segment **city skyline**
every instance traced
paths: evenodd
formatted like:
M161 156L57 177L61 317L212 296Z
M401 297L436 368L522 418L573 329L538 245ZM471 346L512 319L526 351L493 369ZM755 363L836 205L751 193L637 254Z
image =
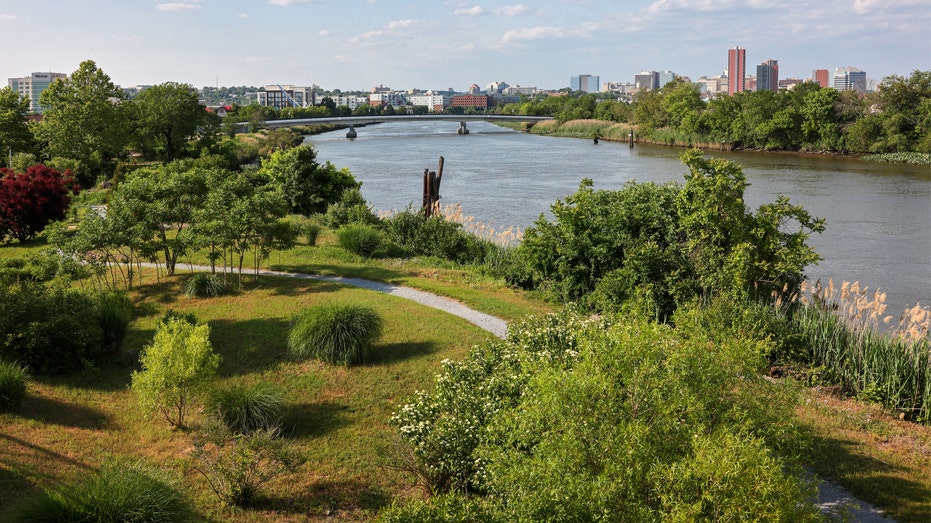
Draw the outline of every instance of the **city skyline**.
M748 0L558 1L500 3L366 0L336 2L320 0L197 0L125 2L97 0L65 3L41 0L25 3L0 0L0 28L10 49L0 61L0 74L9 79L43 71L71 74L83 60L92 60L118 84L125 86L180 82L198 87L275 84L318 85L324 89L365 90L379 84L402 90L411 88L467 90L470 84L484 85L496 81L551 90L569 86L571 76L596 75L604 82L631 82L639 71L668 70L693 79L722 74L727 67L726 49L745 48L747 66L777 59L781 78L809 78L815 68L832 70L852 66L867 72L870 82L931 68L931 0L829 0L805 7L793 2Z

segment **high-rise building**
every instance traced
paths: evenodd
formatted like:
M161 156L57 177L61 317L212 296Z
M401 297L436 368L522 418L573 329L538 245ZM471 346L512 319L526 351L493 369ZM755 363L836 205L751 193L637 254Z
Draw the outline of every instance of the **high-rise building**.
M653 71L644 71L634 76L634 86L636 89L647 90L658 89L661 87L660 82L660 73Z
M832 87L838 91L849 90L853 90L861 93L865 93L867 89L866 73L854 67L848 67L844 68L839 68L834 70Z
M34 72L30 76L21 78L9 78L8 84L11 89L30 101L30 111L36 113L42 113L44 109L39 102L40 93L50 86L52 82L58 79L67 79L67 75L62 73L46 72Z
M728 66L727 70L728 82L728 93L733 94L745 91L746 63L746 50L738 46L733 49L728 50Z
M657 88L662 88L667 84L676 80L677 76L676 73L666 70L668 71L658 72L657 75L658 79Z
M825 88L830 87L829 72L827 69L815 69L812 74L812 80L820 85L820 87Z
M757 66L757 80L755 88L756 91L771 90L769 91L778 92L779 85L778 74L778 61L776 60L770 59Z
M600 88L600 77L591 75L570 76L570 88L572 91L599 92Z

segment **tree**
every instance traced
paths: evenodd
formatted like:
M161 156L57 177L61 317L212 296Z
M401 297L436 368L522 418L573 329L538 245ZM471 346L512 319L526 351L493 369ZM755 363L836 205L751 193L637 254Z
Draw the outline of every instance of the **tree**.
M134 143L148 158L156 158L169 162L181 156L186 145L203 123L207 114L204 106L200 104L197 90L187 84L168 82L145 89L129 103L134 125Z
M329 162L321 166L316 160L316 152L310 145L303 145L291 149L275 152L269 158L262 161L261 171L268 176L285 198L291 213L307 215L325 212L328 205L338 201L344 191L358 188L362 185L354 179L348 169L338 169Z
M669 125L673 126L686 133L694 133L699 131L700 117L705 105L701 98L698 86L678 78L675 82L671 82L662 88L661 106L669 121Z
M123 103L124 94L93 61L88 60L81 63L78 69L68 79L55 81L41 93L40 102L45 108L44 117L36 129L37 137L47 144L48 157L63 157L78 160L91 172L103 172L106 164L115 157L123 153L130 136ZM79 180L86 185L92 185L88 172L88 177Z
M209 325L195 325L183 318L167 318L159 324L152 342L145 348L140 356L141 370L132 372L131 388L137 395L145 410L149 412L158 411L174 427L184 427L184 419L191 402L216 374L221 358L214 353L209 338Z
M33 150L34 141L32 133L28 126L26 116L29 110L29 100L10 88L5 87L0 90L0 146L2 150L0 156L0 164L7 164L10 152L16 153L29 152ZM12 168L11 164L6 167Z
M73 194L80 189L68 170L63 174L42 165L33 165L25 173L17 174L6 168L0 169L0 241L16 239L23 243L34 237L46 227L50 222L63 219Z
M193 245L193 238L188 229L193 221L195 212L202 207L208 190L207 184L208 170L199 168L190 168L182 162L177 161L167 165L134 171L113 191L108 215L114 215L116 220L132 226L137 232L136 238L141 242L140 249L145 257L154 258L156 253L162 252L168 275L174 274L177 259Z

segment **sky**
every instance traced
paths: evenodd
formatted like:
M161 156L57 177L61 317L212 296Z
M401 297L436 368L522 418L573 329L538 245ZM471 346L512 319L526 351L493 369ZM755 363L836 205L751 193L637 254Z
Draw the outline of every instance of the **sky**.
M380 85L399 90L425 89L466 91L472 83L483 87L496 80L515 86L557 89L569 86L571 75L594 74L603 82L631 82L639 71L669 71L692 78L719 75L726 69L728 48L745 47L748 74L755 74L755 66L768 59L778 60L780 78L810 78L814 69L860 68L872 83L890 75L908 76L914 70L931 70L931 0L605 0L91 0L0 0L0 79L49 71L70 74L85 60L93 60L118 86L152 85L170 81L202 86L317 85L327 90L367 90Z

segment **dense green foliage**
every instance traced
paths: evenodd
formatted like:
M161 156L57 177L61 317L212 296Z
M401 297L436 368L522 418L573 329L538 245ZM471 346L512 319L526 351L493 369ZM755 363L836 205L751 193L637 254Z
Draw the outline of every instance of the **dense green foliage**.
M291 354L299 358L316 358L331 364L352 365L364 363L371 358L374 343L382 335L383 321L376 311L369 306L361 304L335 304L308 307L294 320L288 335L288 348Z
M595 191L590 180L583 181L578 192L552 205L553 223L542 217L527 232L515 255L520 262L509 270L508 279L524 287L544 290L564 301L584 301L601 310L611 310L634 296L649 299L653 313L662 320L669 317L677 306L699 297L722 294L735 297L768 296L773 292L796 289L803 279L803 269L819 257L805 242L810 234L824 230L824 223L781 196L775 203L761 206L755 215L747 210L742 196L748 185L740 167L723 159L705 159L699 151L691 150L681 157L689 170L684 187L676 184L629 183L620 191Z
M28 98L22 96L8 86L0 89L0 142L9 152L22 153L30 153L34 151L34 138L28 125L27 115L30 103ZM8 168L14 168L8 164L9 160L0 156L0 165L4 165Z
M263 161L261 169L276 186L287 202L290 213L306 215L325 212L329 204L337 202L345 191L357 189L360 185L352 176L347 169L338 169L329 162L321 165L316 161L316 153L310 145L302 145L294 148L278 151Z
M162 472L141 462L110 460L103 464L100 471L80 481L45 492L29 500L10 514L12 521L35 523L80 523L92 521L102 523L178 523L191 520L194 515L183 496L175 487L175 481Z
M487 246L475 236L463 230L460 224L447 220L443 216L435 215L428 218L422 213L409 209L383 220L381 226L387 240L404 255L433 256L461 263L482 262Z
M193 325L184 319L171 318L159 325L151 343L147 345L140 356L141 370L133 372L131 388L146 412L158 411L173 427L184 427L184 420L191 403L200 392L204 390L215 375L221 358L214 353L209 338L209 327L205 325Z
M196 273L188 277L181 288L188 297L217 297L224 293L224 286L222 281L218 275L206 273Z
M0 413L16 412L19 409L26 394L26 384L29 376L25 368L21 364L0 359Z
M633 521L704 520L815 521L817 513L808 502L808 488L793 464L794 447L801 440L791 423L792 395L759 377L767 341L754 338L712 340L701 330L681 330L634 318L584 319L569 310L560 315L531 319L511 327L507 339L477 347L461 362L445 362L434 391L420 393L393 418L410 452L406 464L431 491L482 494L479 502L488 521L575 521L618 520ZM472 502L463 495L442 502L463 507L448 514L464 513ZM403 507L385 519L404 520ZM424 511L423 505L413 505L412 511Z
M203 129L208 114L199 100L199 94L192 86L173 82L168 82L143 89L129 104L131 115L130 119L134 127L132 138L134 148L148 158L157 158L169 162L183 156L188 145L199 129Z
M55 374L112 362L126 329L129 315L125 299L106 294L88 294L60 286L25 281L8 286L0 286L0 358L23 363L35 374Z

